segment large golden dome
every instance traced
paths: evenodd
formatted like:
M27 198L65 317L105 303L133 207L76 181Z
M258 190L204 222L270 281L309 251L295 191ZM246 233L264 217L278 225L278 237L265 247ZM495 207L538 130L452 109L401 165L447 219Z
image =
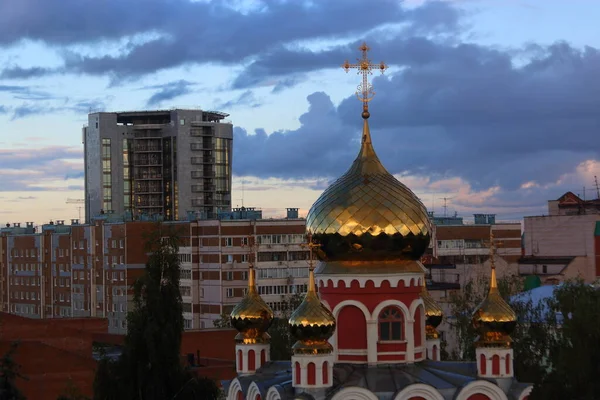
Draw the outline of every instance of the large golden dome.
M230 315L232 325L239 333L234 340L239 343L260 343L267 342L270 337L267 332L273 320L274 315L272 310L264 301L257 292L255 284L255 272L252 266L249 268L248 285L248 289L246 294L242 301L235 306Z
M387 171L378 158L373 148L367 119L370 115L363 113L364 123L361 149L349 170L328 188L313 205L307 216L307 229L322 246L321 258L331 261L351 261L418 260L427 248L430 240L430 222L425 207L414 193Z
M292 314L288 322L291 334L298 340L293 347L294 354L316 354L329 353L334 349L328 341L335 331L336 325L335 317L320 301L316 292L314 278L314 273L311 267L309 274L309 287L303 301L300 305Z

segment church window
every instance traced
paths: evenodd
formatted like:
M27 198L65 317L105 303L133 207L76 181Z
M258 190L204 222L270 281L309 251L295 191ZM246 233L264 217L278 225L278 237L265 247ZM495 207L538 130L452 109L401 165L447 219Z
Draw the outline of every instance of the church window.
M403 328L404 321L401 310L395 307L387 307L379 314L379 337L381 341L395 341L404 339Z

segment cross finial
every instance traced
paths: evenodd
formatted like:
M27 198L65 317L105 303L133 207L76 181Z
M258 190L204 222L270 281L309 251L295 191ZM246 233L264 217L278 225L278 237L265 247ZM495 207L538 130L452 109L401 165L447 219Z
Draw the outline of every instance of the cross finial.
M364 119L368 119L370 115L368 108L368 102L371 101L375 93L371 85L368 81L368 75L372 73L373 69L379 69L383 73L388 67L383 61L378 64L372 63L368 56L368 52L370 49L365 42L358 48L362 53L362 58L358 59L356 64L351 64L347 59L342 66L347 73L351 69L358 69L358 74L362 74L362 82L358 87L356 93L357 97L363 104L363 111L362 116Z
M312 233L309 231L306 236L307 240L307 243L303 244L302 243L302 247L308 247L309 249L309 268L312 272L313 268L313 249L321 247L321 245L315 241L313 240Z

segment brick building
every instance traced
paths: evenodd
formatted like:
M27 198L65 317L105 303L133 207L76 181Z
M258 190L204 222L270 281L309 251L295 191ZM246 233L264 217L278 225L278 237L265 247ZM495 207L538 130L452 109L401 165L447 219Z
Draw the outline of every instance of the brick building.
M108 319L110 333L126 333L126 317L133 295L131 286L143 272L147 257L144 247L145 236L156 227L154 222L111 222L106 218L97 218L90 224L81 224L73 219L70 225L61 220L35 228L32 223L14 224L0 230L0 311L34 318L104 317ZM183 244L180 248L181 272L181 290L183 298L185 329L211 328L213 320L230 311L243 295L247 277L248 262L252 258L256 259L260 289L266 299L276 310L293 293L305 291L308 273L307 250L303 247L305 222L292 213L288 219L231 219L164 222L178 228ZM248 246L249 237L256 237L257 246Z

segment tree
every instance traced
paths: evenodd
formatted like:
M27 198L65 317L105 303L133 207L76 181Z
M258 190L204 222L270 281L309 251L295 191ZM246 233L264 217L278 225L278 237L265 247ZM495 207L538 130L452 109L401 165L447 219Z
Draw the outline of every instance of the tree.
M180 264L178 254L180 239L174 227L158 223L154 231L148 236L146 245L149 256L144 273L134 284L133 310L128 314L128 329L121 357L115 362L103 358L98 368L95 385L95 399L106 400L126 399L131 400L198 399L216 399L217 394L211 389L208 394L198 392L207 383L193 377L189 371L184 370L180 355L181 340L183 331L183 310L179 284L180 276Z
M580 281L571 281L557 287L554 292L554 296L548 300L549 315L548 322L557 327L548 334L549 348L545 363L547 372L536 384L530 396L531 400L554 398L578 400L591 400L600 398L600 348L600 292L598 288Z
M456 340L456 348L450 350L447 354L449 360L466 361L471 361L475 360L475 350L474 343L477 335L472 322L472 315L476 307L483 301L489 289L489 278L485 277L480 277L469 281L462 287L461 291L457 292L451 294L449 303L450 307L450 315L446 319ZM523 290L520 277L511 275L498 279L498 288L503 298L508 301L509 297Z
M12 342L9 349L0 360L0 400L25 400L25 398L17 387L16 382L18 378L27 380L27 378L20 374L20 370L21 366L14 360L14 355L19 347L19 342Z

